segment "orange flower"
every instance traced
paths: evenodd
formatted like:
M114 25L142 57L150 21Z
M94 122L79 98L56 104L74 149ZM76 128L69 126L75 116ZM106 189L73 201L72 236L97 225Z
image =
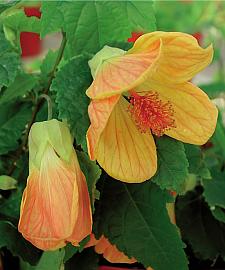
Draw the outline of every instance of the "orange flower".
M94 81L88 89L86 94L92 99L89 108L89 115L91 123L87 133L87 139L89 155L92 160L96 159L103 169L111 176L119 180L132 183L145 181L152 177L157 169L157 159L155 143L152 134L159 136L165 134L171 137L184 142L199 145L204 144L214 132L218 113L216 108L203 91L189 81L192 77L207 66L212 61L213 50L211 45L205 49L201 48L195 38L188 34L172 32L154 32L149 34L145 34L138 38L131 49L127 52L119 49L106 46L89 61Z
M112 245L108 240L107 238L102 235L100 239L98 240L97 241L93 233L92 235L91 233L90 240L86 246L86 247L95 246L95 249L96 253L101 254L102 254L104 258L108 261L112 263L125 263L129 264L137 262L135 258L129 258L122 252L117 249L116 245Z
M80 168L72 143L72 139L67 126L63 123L53 119L54 120L36 123L32 126L29 136L29 176L27 182L27 186L24 192L22 200L19 224L19 230L27 240L37 247L43 250L53 250L65 246L67 241L71 242L74 245L78 246L81 240L91 233L92 225L92 217L89 196L85 177Z

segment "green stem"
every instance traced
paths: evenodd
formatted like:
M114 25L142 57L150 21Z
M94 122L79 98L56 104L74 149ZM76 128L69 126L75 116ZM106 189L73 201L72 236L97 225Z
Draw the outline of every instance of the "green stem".
M46 94L42 94L41 96L40 94L40 98L44 98L47 102L48 106L48 120L51 120L52 118L52 102L51 98L47 95Z
M25 134L24 139L20 147L15 154L15 157L9 169L8 174L9 176L12 175L17 165L17 161L22 153L26 151L26 147L28 140L29 134L31 127L35 121L37 114L43 105L44 103L44 99L42 98L37 102L32 114L30 122L29 121L28 126ZM63 38L60 46L58 55L55 63L51 73L50 74L49 80L47 86L43 91L42 95L47 95L51 86L52 81L55 76L55 73L60 62L63 56L64 51L66 46L67 38L66 40L66 35L67 34L63 33Z

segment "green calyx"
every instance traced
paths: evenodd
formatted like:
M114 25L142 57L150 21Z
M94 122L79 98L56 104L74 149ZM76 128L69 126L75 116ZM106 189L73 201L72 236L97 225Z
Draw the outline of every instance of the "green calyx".
M91 70L92 77L95 78L100 68L104 62L105 61L108 59L124 55L127 52L123 50L118 48L112 47L106 45L96 54L95 55L88 63Z
M40 168L41 163L44 153L46 149L50 145L61 159L70 164L71 155L73 150L73 143L71 135L67 125L66 124L55 119L52 120L34 123L30 130L29 139L29 168L31 171L34 167L38 169Z

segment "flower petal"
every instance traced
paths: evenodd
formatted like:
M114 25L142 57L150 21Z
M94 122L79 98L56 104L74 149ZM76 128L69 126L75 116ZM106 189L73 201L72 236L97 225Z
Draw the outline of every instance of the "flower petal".
M187 83L178 85L168 85L153 81L149 81L151 82L146 82L138 88L138 91L143 91L147 89L150 91L155 91L159 93L162 100L167 101L171 103L174 110L174 117L176 128L172 128L164 133L165 134L178 140L188 143L199 145L201 145L207 142L214 132L217 120L218 111L216 107L210 100L206 94L199 88L191 83Z
M108 174L116 179L126 182L135 183L142 182L150 178L155 174L157 166L157 160L155 143L150 131L145 133L141 133L127 112L127 108L130 104L123 98L121 98L115 107L101 136L96 151L96 158L101 166Z
M147 53L148 51L156 41L160 39L162 41L162 45L160 57L158 61L158 67L153 77L160 81L165 80L171 82L181 83L190 80L195 75L207 66L212 61L213 51L212 46L207 47L209 48L204 49L200 47L196 39L192 36L188 34L177 32L162 32L158 31L147 34L142 35L135 43L133 47L128 51L128 54L132 54Z
M89 118L90 118L91 124L87 132L87 143L89 155L91 160L95 160L95 150L99 140L101 134L105 127L114 107L120 98L120 94L112 97L101 100L92 100L88 108Z
M153 68L156 64L160 51L160 40L153 42L146 53L141 52L136 54L127 54L123 56L115 57L105 60L100 69L96 77L91 85L88 89L86 93L90 98L95 99L100 99L108 97L119 94L135 87L139 84L146 79L146 75L153 72Z
M68 241L72 242L73 245L78 246L79 246L79 242L83 240L86 236L90 235L92 230L92 216L90 200L87 186L86 179L80 168L77 158L74 153L73 158L73 163L75 167L76 175L76 181L78 185L79 199L79 206L77 219L72 234L67 240Z
M65 241L71 234L74 228L78 213L78 187L75 181L75 175L73 169L59 159L53 149L49 145L44 154L41 165L40 172L37 170L32 171L28 179L26 190L23 195L19 225L19 230L27 240L37 247L43 250L52 250L66 245Z
M116 246L111 244L103 235L95 246L95 249L96 253L101 254L103 254L103 257L108 261L112 263L127 263L129 264L134 263L137 261L133 258L129 258L122 252L118 250Z

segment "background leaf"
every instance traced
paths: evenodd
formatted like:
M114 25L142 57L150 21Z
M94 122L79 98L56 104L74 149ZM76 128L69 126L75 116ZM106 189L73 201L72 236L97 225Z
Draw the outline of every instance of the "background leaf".
M38 249L34 247L22 237L22 235L18 233L17 229L14 225L9 222L5 221L0 221L0 247L6 247L15 255L20 256L23 260L27 261L31 264L33 264L33 265L37 263L40 257L41 253ZM45 269L40 269L43 270Z
M220 221L225 223L225 198L224 194L225 184L225 172L212 171L212 179L208 180L204 180L203 183L204 190L203 195L210 208L211 211L215 218L219 220Z
M17 186L17 180L16 180L13 178L9 176L5 175L1 175L0 178L0 189L2 190L6 190L15 189Z
M15 79L18 69L19 69L20 59L19 55L15 52L8 40L6 40L3 30L0 27L0 88L3 86L7 86Z
M95 253L93 249L91 248L86 248L82 253L78 253L73 256L65 265L65 270L72 270L76 269L83 270L97 270L98 268L98 261L99 255Z
M176 215L177 219L177 223L181 231L183 237L191 246L195 254L199 257L204 260L209 259L214 260L218 255L225 256L224 252L225 234L225 225L216 220L213 216L202 196L202 190L200 186L194 191L189 192L184 196L178 197Z
M43 2L42 9L43 13L41 21L42 21L42 29L41 33L42 37L48 33L51 32L59 31L60 27L65 31L69 42L67 47L70 55L76 55L85 52L95 53L105 45L114 42L122 42L126 41L133 31L139 31L148 32L156 30L154 13L153 12L152 1L148 0L149 1L86 1L64 2Z
M0 98L0 105L12 101L16 98L18 97L22 97L24 95L34 87L37 82L37 80L38 78L30 74L22 73L20 74L18 74L15 79L4 92L2 96Z
M10 151L15 150L18 146L18 140L19 140L21 136L23 131L25 130L25 126L29 120L31 112L31 108L28 104L23 105L18 108L17 108L15 103L8 106L2 107L0 107L0 113L1 117L0 124L0 155L8 153ZM16 110L16 115L15 113ZM4 118L3 116L4 113Z

